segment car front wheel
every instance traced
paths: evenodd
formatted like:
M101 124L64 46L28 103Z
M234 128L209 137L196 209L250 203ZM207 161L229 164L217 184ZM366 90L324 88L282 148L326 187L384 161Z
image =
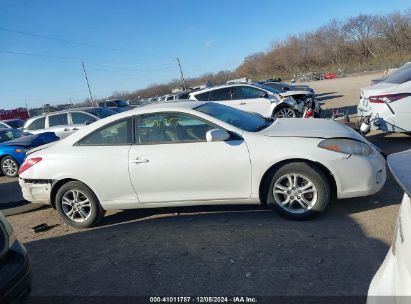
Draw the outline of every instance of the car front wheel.
M100 204L96 196L91 189L81 182L73 181L65 184L57 191L56 198L56 207L61 216L66 223L76 228L89 228L94 226L101 220L105 213Z
M16 160L12 157L10 156L5 156L1 161L1 170L3 174L9 177L14 177L18 176L19 165Z
M283 166L273 174L271 181L267 198L267 203L279 212L283 216L290 219L301 220L311 219L323 212L331 199L331 192L329 182L327 178L320 168L314 166L303 162L296 162L287 164Z

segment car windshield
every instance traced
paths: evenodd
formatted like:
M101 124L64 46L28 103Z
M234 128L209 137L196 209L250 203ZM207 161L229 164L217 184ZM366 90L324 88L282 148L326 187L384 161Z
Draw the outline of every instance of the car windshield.
M272 121L268 120L257 114L253 114L249 113L227 106L215 103L206 103L208 104L201 105L195 108L195 110L213 117L248 132L257 132L265 128L270 125Z
M15 119L17 120L10 120L6 121L7 124L13 128L15 128L16 129L24 126L24 121L22 120Z
M256 87L257 87L264 90L269 91L275 94L277 94L281 93L281 91L273 88L274 87L271 87L267 85L256 83L252 84Z
M22 132L18 130L14 129L9 129L5 130L1 130L0 133L0 143L2 143L19 138L22 136Z
M95 116L96 116L101 119L115 114L117 113L113 111L106 108L88 108L90 109L85 109L84 111L89 113Z

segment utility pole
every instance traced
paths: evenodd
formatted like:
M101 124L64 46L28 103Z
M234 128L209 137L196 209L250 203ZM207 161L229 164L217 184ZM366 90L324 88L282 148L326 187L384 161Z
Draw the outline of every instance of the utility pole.
M186 87L184 78L182 69L179 58L178 57L176 58L177 60L180 71L182 84L184 90L186 90Z
M83 60L81 61L83 70L85 77L89 92L92 106L94 106L94 101L92 95L91 90L88 79L87 74Z

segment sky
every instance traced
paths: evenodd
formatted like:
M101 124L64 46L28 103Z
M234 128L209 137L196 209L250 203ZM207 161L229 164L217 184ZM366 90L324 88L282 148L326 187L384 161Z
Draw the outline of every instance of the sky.
M262 0L99 0L0 0L0 110L23 106L34 107L47 103L53 104L82 101L89 96L81 64L84 60L94 98L104 98L117 91L133 91L155 83L163 83L180 77L176 57L180 58L185 78L190 78L209 72L234 69L250 54L268 50L274 41L285 38L290 35L313 30L335 18L343 19L360 14L385 14L410 8L411 0L380 0L308 1L296 0L290 1Z

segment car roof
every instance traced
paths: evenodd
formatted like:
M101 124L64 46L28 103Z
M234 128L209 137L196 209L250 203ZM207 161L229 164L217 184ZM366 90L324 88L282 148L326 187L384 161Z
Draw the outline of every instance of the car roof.
M45 117L49 115L53 115L62 114L70 112L79 111L84 111L88 109L101 108L105 108L103 107L84 107L80 108L72 108L64 110L59 111L49 112L39 115L31 117L30 117L29 121L31 121L38 118Z

